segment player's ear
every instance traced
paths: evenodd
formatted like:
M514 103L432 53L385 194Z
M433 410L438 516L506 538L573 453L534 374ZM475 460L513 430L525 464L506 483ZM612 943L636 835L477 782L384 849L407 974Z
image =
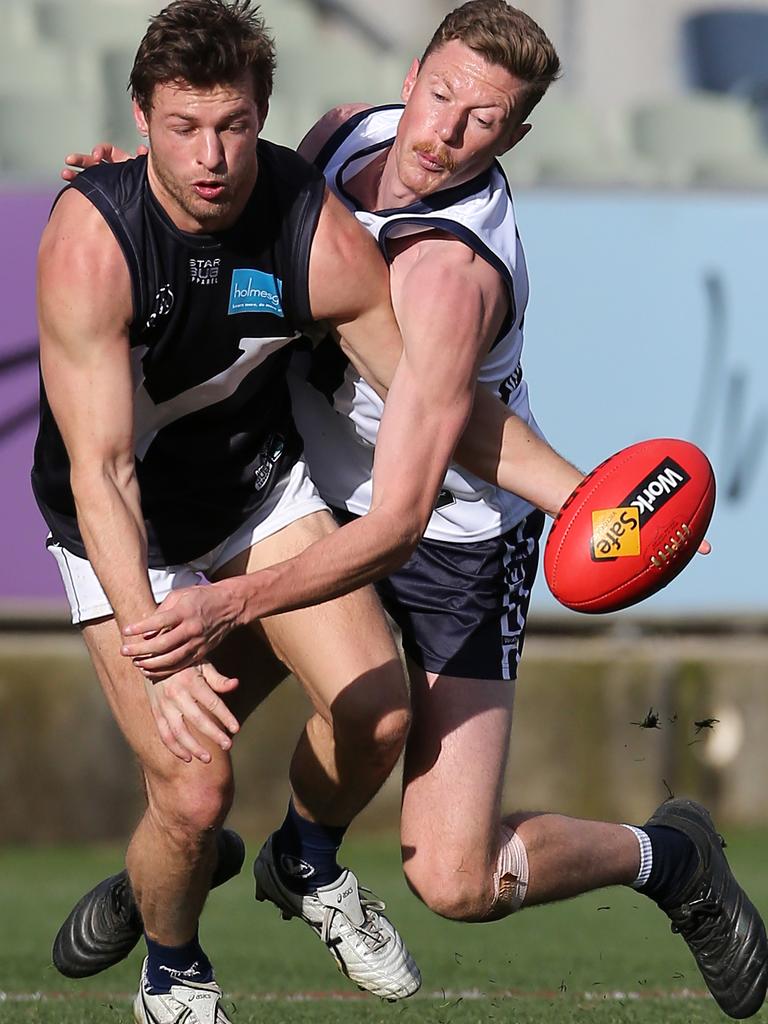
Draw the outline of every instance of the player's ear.
M135 99L132 103L134 119L138 130L141 135L148 138L149 130L146 115Z
M515 128L505 143L504 147L498 155L508 152L522 140L529 132L533 126L529 123L522 123Z
M420 63L418 59L414 58L407 74L405 78L401 93L401 97L404 103L408 102L418 75L420 67Z

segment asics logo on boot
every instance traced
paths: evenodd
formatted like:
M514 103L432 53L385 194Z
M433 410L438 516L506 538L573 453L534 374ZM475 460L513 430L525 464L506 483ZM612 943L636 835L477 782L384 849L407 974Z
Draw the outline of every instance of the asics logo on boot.
M337 903L340 904L352 894L354 890L354 886L350 886L350 887L337 896Z

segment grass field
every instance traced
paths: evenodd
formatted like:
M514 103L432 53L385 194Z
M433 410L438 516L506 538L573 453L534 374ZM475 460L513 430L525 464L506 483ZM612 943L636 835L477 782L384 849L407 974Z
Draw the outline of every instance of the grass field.
M671 934L666 919L645 899L625 889L604 890L565 904L532 909L504 922L481 926L446 923L427 912L406 889L400 873L395 839L387 837L346 842L346 862L382 896L420 965L424 978L423 992L406 1003L390 1006L360 993L336 971L328 954L300 921L283 922L274 908L253 902L249 870L212 895L200 933L217 969L235 1024L346 1023L449 1024L571 1022L646 1024L683 1024L726 1020L709 998L682 940ZM96 880L120 867L119 850L86 847L62 849L0 849L0 1023L105 1024L131 1020L130 1001L137 982L141 953L137 950L126 963L96 978L74 983L61 978L50 964L49 949L54 931L76 897ZM729 834L729 858L750 895L764 912L768 910L767 833ZM766 1009L754 1021L768 1022Z

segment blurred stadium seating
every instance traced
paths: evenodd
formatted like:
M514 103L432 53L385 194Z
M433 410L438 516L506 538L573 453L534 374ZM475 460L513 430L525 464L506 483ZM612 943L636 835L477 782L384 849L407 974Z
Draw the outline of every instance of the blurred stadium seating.
M633 134L637 150L657 167L663 182L675 185L727 185L768 188L768 150L762 140L757 115L746 102L738 98L699 93L664 102L646 104L633 112Z
M746 9L714 9L698 11L683 22L683 34L689 79L692 87L717 92L729 92L749 96L758 88L768 83L768 68L766 64L766 52L768 48L768 10Z
M536 108L531 117L533 128L520 146L501 159L514 186L537 184L600 185L653 185L658 177L658 169L634 150L626 119L618 118L613 124L598 115L591 105L576 99L561 98L555 92Z
M690 83L694 88L738 95L750 101L760 115L764 140L768 140L768 65L765 60L768 49L768 10L746 9L714 9L697 12L683 22L683 36L688 77Z
M516 185L763 188L768 184L768 140L760 133L759 102L768 102L768 73L764 60L768 37L768 4L741 10L727 5L691 12L688 0L675 0L681 12L675 23L682 76L677 95L643 98L642 90L612 109L579 90L578 75L569 64L568 41L563 41L566 75L532 117L535 130L505 162ZM149 16L161 6L155 0L3 0L3 30L0 34L0 180L6 182L53 181L62 153L107 138L131 148L137 141L125 87L136 46ZM278 43L278 75L266 135L276 141L295 146L314 119L337 102L396 100L413 51L388 32L386 19L364 0L263 0L262 9ZM532 0L524 8L557 30L556 4ZM429 5L438 13L453 4L436 0ZM580 9L599 6L599 0L580 0ZM704 96L698 91L729 92L728 97ZM687 84L696 90L689 97L682 94Z

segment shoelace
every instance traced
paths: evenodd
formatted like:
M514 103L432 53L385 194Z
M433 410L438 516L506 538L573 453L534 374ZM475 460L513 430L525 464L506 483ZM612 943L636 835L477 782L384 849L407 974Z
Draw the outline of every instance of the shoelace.
M376 952L383 948L390 940L390 936L383 933L381 929L376 926L377 912L385 910L385 903L377 897L368 889L360 887L360 901L365 917L365 924L358 926L353 924L344 912L334 907L326 907L324 913L320 936L323 942L328 944L331 938L330 931L335 915L339 913L371 952Z
M715 899L701 896L683 904L669 915L672 921L671 930L675 933L679 933L700 923L703 918L715 918L719 916L721 909L720 905Z

